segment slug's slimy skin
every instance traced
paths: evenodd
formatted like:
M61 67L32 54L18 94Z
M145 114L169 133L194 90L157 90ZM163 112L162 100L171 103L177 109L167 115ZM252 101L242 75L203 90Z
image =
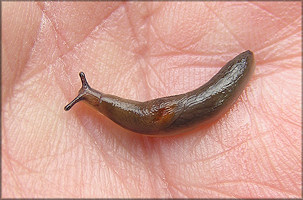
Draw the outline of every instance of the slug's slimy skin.
M253 53L249 50L240 54L230 61L214 76L206 83L200 87L192 91L182 94L155 99L143 102L125 99L112 95L103 93L91 88L88 84L83 71L79 74L82 82L82 86L77 97L64 108L67 112L74 104L82 100L119 125L127 129L144 135L161 136L176 134L196 126L200 124L214 119L228 109L237 99L243 90L254 71L255 65Z

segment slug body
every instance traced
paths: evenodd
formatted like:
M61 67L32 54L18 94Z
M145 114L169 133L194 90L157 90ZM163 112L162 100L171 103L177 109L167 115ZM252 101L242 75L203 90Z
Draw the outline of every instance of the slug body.
M237 99L243 90L254 71L255 65L253 53L249 50L240 54L230 61L214 76L206 83L200 87L192 91L182 94L155 99L143 102L125 99L112 95L103 93L91 88L88 84L83 71L79 74L82 82L82 86L77 97L64 108L67 111L76 103L82 100L119 125L129 130L145 135L162 136L176 134L205 122L215 119L232 105Z

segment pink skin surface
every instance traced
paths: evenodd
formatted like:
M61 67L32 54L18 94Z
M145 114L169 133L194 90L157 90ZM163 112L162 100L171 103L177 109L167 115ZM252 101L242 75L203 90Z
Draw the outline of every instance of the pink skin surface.
M2 190L2 197L47 197L51 198L66 197L211 197L281 198L301 197L301 43L301 2L165 2L130 2L126 3L98 2L2 2L2 9ZM131 133L118 126L83 103L79 103L69 112L64 112L63 107L76 96L81 84L77 73L84 71L91 86L103 92L130 99L143 101L158 97L182 93L194 89L208 81L228 60L248 49L254 52L257 66L254 75L237 102L217 121L194 132L165 138L151 138Z

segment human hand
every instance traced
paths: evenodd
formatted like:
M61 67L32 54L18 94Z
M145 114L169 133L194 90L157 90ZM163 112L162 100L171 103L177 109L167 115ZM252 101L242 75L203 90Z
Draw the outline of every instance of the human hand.
M67 197L214 197L279 198L301 197L301 19L301 3L244 2L129 2L125 3L115 2L3 2L2 49L3 54L2 77L2 197L46 197L50 198ZM62 109L77 93L80 87L78 72L84 70L91 86L103 92L142 101L164 96L182 93L196 88L208 81L225 63L236 55L248 49L255 53L256 69L251 81L239 99L219 121L194 133L164 138L151 138L129 133L82 103L77 104L69 113Z

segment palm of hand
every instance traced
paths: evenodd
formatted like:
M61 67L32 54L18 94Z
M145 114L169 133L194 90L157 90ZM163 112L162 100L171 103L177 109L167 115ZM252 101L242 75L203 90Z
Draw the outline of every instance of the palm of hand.
M299 3L290 4L252 3L216 3L128 3L48 3L4 3L3 53L2 134L3 197L301 197L301 165L300 138L301 98L300 94L301 76L300 23L301 19ZM249 48L255 52L257 68L253 79L232 109L213 125L195 133L165 138L151 138L128 134L124 130L82 104L75 107L73 112L65 113L62 108L76 93L80 86L77 72L85 71L93 87L101 91L130 99L143 100L185 92L202 85L228 60L238 53Z

